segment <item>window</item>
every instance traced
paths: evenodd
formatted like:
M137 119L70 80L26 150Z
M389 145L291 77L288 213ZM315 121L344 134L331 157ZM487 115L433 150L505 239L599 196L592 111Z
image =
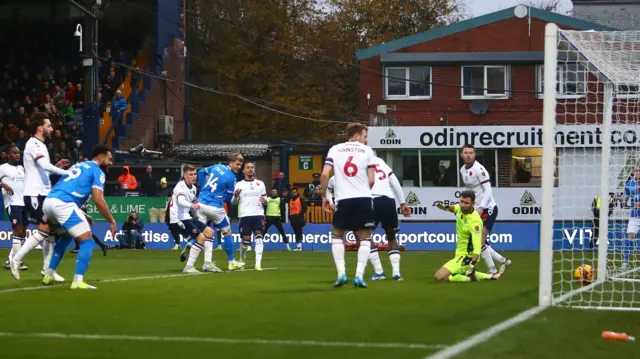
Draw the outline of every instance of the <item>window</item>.
M586 69L583 65L577 64L563 64L558 66L557 71L557 99L567 99L585 97L587 90L587 78L588 74ZM538 97L542 99L544 88L544 65L539 65L537 73L538 81Z
M420 187L419 158L419 150L404 150L402 151L392 151L393 161L392 167L396 176L403 187Z
M636 99L640 98L640 86L636 85L621 85L617 87L617 89L616 98L621 99Z
M431 67L395 67L386 69L386 99L431 99Z
M421 164L422 174L421 179L422 187L457 187L456 174L459 171L457 159L458 152L454 149L446 150L426 149L421 151Z
M460 166L464 165L459 155L459 150L453 149L425 149L421 150L401 150L377 151L378 156L386 160L393 170L400 183L404 187L463 187L464 185L459 174ZM496 187L497 180L496 149L482 149L476 151L476 160L482 164L490 174L492 186ZM386 156L391 155L390 159Z
M462 99L496 98L503 99L508 97L508 66L462 66Z
M541 187L541 181L542 153L542 148L514 148L512 151L512 161L511 182L512 186L535 187Z
M476 161L483 165L489 174L492 188L497 188L497 177L496 154L497 149L476 149ZM459 182L458 187L464 187L464 183L460 174L460 169L464 164L463 159L460 159L458 168L456 172L457 177ZM462 151L458 150L458 155Z

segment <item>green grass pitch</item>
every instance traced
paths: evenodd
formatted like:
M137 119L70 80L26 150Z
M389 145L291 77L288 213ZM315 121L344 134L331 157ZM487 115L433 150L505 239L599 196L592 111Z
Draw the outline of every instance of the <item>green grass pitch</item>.
M453 254L448 252L403 252L401 266L405 281L368 281L369 289L332 288L335 270L330 252L265 252L262 273L249 270L231 273L182 276L177 252L111 250L106 258L97 251L85 279L99 288L95 291L71 291L68 284L41 289L39 269L43 260L38 250L25 258L31 270L22 273L22 281L14 281L7 270L0 272L0 358L201 358L238 356L244 358L424 358L536 305L538 293L538 255L534 253L508 252L514 263L501 280L475 283L434 283L433 274ZM640 314L603 311L583 311L557 308L545 311L526 322L502 333L460 355L464 358L571 358L636 357L639 344L601 341L600 334L603 330L625 331L640 337ZM58 272L68 280L72 279L76 256L67 254ZM352 276L355 269L355 252L347 255L347 272ZM220 267L227 268L223 252L215 251L215 257ZM380 254L388 275L391 269L386 254ZM253 255L251 251L246 268L253 269ZM0 258L6 258L7 250L1 250Z

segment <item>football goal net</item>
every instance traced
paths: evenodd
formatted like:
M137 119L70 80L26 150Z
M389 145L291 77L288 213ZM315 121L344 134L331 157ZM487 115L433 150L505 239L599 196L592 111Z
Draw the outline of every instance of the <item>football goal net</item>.
M560 30L555 24L548 24L546 29L544 66L539 70L544 74L540 85L544 100L543 117L543 149L540 281L539 300L541 306L564 306L589 309L624 310L640 310L640 247L635 237L640 230L640 31L615 31L609 32Z

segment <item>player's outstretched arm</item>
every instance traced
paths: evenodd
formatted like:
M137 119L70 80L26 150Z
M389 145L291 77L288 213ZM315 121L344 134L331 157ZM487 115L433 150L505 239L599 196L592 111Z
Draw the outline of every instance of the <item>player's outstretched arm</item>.
M42 157L37 160L37 164L46 171L50 173L54 173L63 176L68 174L68 171L57 167L47 161L46 157Z
M442 210L447 211L454 213L455 213L455 206L453 205L445 205L443 202L439 201L435 201L432 205Z
M104 193L102 189L96 188L94 187L92 190L92 194L96 207L98 211L110 224L110 229L114 237L116 233L116 222L108 208L107 204L104 198Z
M199 209L199 205L196 203L190 203L186 198L184 194L178 194L177 197L176 204L181 207L185 208L189 208L195 210Z

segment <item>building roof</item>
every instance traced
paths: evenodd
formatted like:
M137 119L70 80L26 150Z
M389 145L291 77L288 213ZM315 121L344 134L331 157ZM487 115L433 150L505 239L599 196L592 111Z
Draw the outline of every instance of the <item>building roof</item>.
M362 60L398 50L418 44L430 41L447 36L516 17L514 11L515 7L505 9L445 26L433 29L401 38L365 49L359 50L356 54L357 60ZM530 14L531 18L553 23L563 27L579 30L611 31L616 29L574 18L556 13L534 8L530 8Z
M197 161L198 160L225 159L228 154L232 152L241 152L246 158L267 156L271 152L269 144L181 144L175 146L174 154L177 159Z
M630 4L639 3L640 1L640 0L572 0L573 5L578 4L582 5L583 4L587 4L589 5L594 4L598 5L603 4L611 5L612 4L616 5L621 4Z

